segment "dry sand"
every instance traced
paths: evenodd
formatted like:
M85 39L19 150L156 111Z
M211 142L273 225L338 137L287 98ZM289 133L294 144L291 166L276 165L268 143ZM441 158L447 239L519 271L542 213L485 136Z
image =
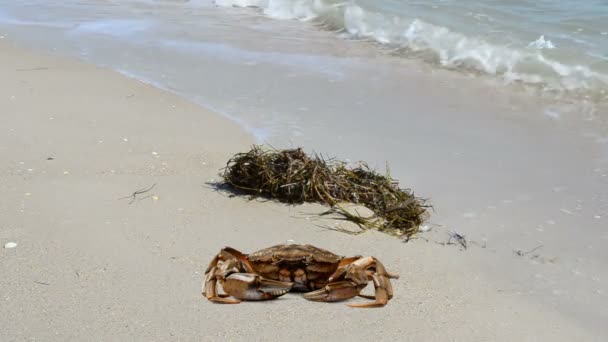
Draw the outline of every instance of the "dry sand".
M601 331L589 331L574 320L524 295L525 289L509 288L509 284L491 279L472 266L483 254L474 250L467 252L418 240L406 244L397 239L377 233L352 236L319 228L324 222L304 219L307 214L321 209L311 205L292 207L270 202L250 201L211 190L205 183L216 180L218 171L232 153L246 150L253 141L240 127L228 120L170 94L103 69L52 56L21 50L4 41L0 44L0 243L17 242L17 248L0 249L0 341L47 340L213 340L254 341L290 340L473 341L602 341ZM354 310L342 304L310 303L294 293L275 301L227 306L210 304L200 296L200 284L206 265L221 247L228 245L246 252L291 240L323 247L344 255L358 254L378 256L390 270L402 276L394 282L395 297L384 309ZM120 198L155 184L154 188L132 204ZM517 262L511 269L504 272L517 272Z

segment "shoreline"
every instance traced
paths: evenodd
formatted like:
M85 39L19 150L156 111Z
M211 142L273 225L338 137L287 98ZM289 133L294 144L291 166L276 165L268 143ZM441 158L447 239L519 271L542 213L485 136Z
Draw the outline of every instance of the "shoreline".
M174 95L107 70L69 59L17 48L5 40L0 41L0 73L6 76L0 82L0 106L6 111L0 120L2 130L0 176L0 243L18 242L16 249L0 249L2 305L0 309L1 340L48 339L76 340L94 336L99 339L159 339L248 340L260 338L259 319L270 319L270 330L276 340L336 338L390 340L410 339L441 341L451 338L457 340L600 340L607 335L603 327L593 331L547 305L530 300L535 296L482 272L474 265L487 256L481 248L465 252L417 240L405 245L400 240L373 231L356 237L324 230L301 217L302 213L320 212L323 208L311 204L296 207L229 197L206 187L232 153L246 150L254 139L233 122ZM247 252L289 241L313 244L343 255L365 254L379 257L390 270L402 276L395 283L395 298L381 310L352 310L343 304L310 303L294 293L272 302L226 306L209 304L200 295L201 274L214 254L225 244ZM157 183L151 197L131 204L120 197ZM510 272L518 271L515 262Z

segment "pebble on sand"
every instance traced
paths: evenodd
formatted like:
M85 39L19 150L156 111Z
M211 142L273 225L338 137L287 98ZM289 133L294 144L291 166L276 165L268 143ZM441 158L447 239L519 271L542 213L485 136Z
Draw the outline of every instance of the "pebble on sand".
M6 249L11 249L17 247L17 243L13 242L9 242L4 245L5 250Z

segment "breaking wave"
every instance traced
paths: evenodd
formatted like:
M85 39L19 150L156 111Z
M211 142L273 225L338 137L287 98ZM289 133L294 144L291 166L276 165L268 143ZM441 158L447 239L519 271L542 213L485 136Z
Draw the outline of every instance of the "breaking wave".
M447 27L435 25L416 18L405 18L386 13L366 9L352 1L316 0L216 0L215 5L229 7L255 7L265 15L274 19L310 21L332 30L338 30L350 38L371 40L386 47L403 56L420 58L450 69L473 71L498 76L508 83L517 82L537 85L546 90L571 93L598 100L606 99L608 91L608 70L598 70L593 68L593 63L578 63L559 58L559 47L543 35L519 46L512 44L500 44L454 31Z

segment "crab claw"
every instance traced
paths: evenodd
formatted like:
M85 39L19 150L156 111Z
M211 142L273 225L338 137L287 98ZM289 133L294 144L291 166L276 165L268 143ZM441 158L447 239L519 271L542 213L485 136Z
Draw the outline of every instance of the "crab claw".
M332 302L339 301L351 298L357 296L361 290L361 287L357 285L350 281L338 281L340 282L331 283L327 285L323 288L319 290L314 291L303 294L303 297L308 300L314 301L327 302Z
M206 274L205 279L203 283L202 294L209 300L215 303L228 304L237 304L241 302L240 300L236 300L227 298L226 299L227 295L217 293L217 286L216 288L217 280L211 275L215 272L210 272ZM215 271L215 267L214 269L211 271Z
M371 299L375 299L375 301L366 303L354 304L347 305L354 308L371 308L382 307L387 304L388 300L392 298L392 287L388 277L384 276L373 275L373 279L375 290L375 296L371 297L372 296L359 295L362 297Z
M290 282L285 282L266 279L258 275L249 273L234 273L230 275L223 281L222 286L225 292L229 295L239 299L254 301L257 300L265 300L274 299L283 295L290 291L294 284Z

